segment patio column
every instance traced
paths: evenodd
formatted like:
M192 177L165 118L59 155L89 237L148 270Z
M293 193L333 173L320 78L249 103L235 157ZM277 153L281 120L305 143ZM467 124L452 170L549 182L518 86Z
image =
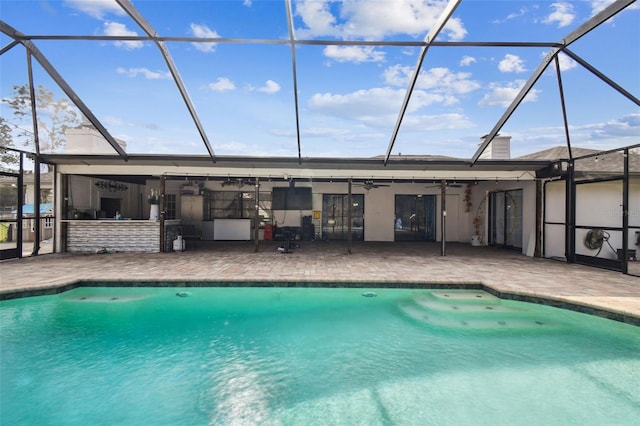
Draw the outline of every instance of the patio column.
M260 186L259 181L259 177L256 176L255 181L255 204L254 227L254 252L258 253L259 249L259 226L260 222L259 207L259 188Z
M446 256L446 214L447 216L446 207L446 180L442 178L441 183L441 215L442 219L441 230L441 256Z

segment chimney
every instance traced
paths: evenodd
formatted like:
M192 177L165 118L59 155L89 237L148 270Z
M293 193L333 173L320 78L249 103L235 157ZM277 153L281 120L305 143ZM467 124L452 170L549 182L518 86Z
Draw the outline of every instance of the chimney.
M478 159L506 160L510 159L510 144L511 136L502 136L498 134L493 139L489 144L484 151ZM481 144L483 143L488 135L484 135L486 136L481 137Z

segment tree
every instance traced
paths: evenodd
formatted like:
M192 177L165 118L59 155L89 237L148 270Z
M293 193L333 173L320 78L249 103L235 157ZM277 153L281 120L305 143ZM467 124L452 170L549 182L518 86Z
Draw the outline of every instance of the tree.
M35 89L36 107L36 114L41 152L53 152L65 146L66 139L65 132L67 128L73 128L80 124L82 115L74 105L66 98L55 98L53 92L40 85ZM3 103L7 104L12 109L17 130L13 135L12 140L18 139L26 146L33 144L31 104L29 85L13 85L13 97L2 99Z
M5 147L13 147L13 138L11 128L4 117L0 116L0 146ZM0 153L0 168L4 169L6 165L15 164L17 163L17 157L11 151L1 150Z

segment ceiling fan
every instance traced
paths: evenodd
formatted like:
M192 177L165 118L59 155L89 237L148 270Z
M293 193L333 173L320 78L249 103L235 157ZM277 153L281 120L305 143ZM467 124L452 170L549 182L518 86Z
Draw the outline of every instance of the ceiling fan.
M232 186L236 186L240 188L246 185L255 185L255 181L254 181L250 179L240 179L242 178L234 179L228 178L228 179L222 182L221 185L223 187Z
M447 189L448 188L460 188L464 185L458 183L448 182L446 184ZM436 188L441 188L441 184L433 184L435 185L427 186L426 187L427 189Z
M365 181L362 183L354 183L355 186L363 187L364 189L368 191L371 189L382 187L388 187L391 185L385 184L377 184L373 182L375 181L370 180L369 181Z

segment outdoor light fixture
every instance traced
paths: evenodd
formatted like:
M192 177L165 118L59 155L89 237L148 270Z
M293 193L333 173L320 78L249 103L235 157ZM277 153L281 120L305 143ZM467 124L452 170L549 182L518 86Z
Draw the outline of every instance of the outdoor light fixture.
M122 183L113 181L99 181L95 183L95 186L104 191L113 192L125 191L128 190L128 186Z

